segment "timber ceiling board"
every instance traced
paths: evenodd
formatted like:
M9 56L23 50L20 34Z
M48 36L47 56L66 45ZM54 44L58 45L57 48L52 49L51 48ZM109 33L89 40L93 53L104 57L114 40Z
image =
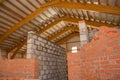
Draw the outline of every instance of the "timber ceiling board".
M32 30L37 32L38 31L43 31L40 35L46 38L52 37L53 36L59 32L59 30L61 30L68 26L74 25L78 25L77 21L78 22L80 20L85 20L88 25L90 25L90 27L94 27L96 28L100 26L98 25L103 25L120 26L120 0L13 0L3 0L3 1L0 5L0 47L4 48L5 49L10 49L18 45L23 41L26 39L27 33L27 32ZM47 26L48 26L50 25L53 27L46 28L45 30L41 30L43 29ZM63 18L67 17L70 18L65 20L65 19ZM60 4L57 4L57 1L63 1L58 3ZM93 7L86 7L91 5ZM55 41L60 40L60 38L59 38ZM29 15L33 15L29 17L28 18ZM65 36L68 36L66 35L62 34ZM107 10L105 9L110 8ZM23 22L20 24L18 23ZM83 7L84 4L85 7ZM116 10L111 10L114 9ZM34 15L32 14L35 13ZM103 12L102 10L103 8ZM16 26L17 24L17 28Z

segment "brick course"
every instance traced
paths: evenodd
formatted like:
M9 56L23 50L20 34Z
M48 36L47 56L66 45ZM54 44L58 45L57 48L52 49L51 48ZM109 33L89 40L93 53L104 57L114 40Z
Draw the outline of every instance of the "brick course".
M99 30L99 34L96 36L94 36L93 40L89 43L85 45L81 48L79 52L75 53L70 53L72 52L67 53L68 67L68 74L69 80L119 80L120 78L120 31L117 29L105 27L101 27Z
M0 59L0 80L8 80L6 79L10 80L8 79L13 80L18 80L22 79L20 80L25 79L38 79L39 77L39 70L38 63L39 63L37 59L15 59L11 60L7 59Z

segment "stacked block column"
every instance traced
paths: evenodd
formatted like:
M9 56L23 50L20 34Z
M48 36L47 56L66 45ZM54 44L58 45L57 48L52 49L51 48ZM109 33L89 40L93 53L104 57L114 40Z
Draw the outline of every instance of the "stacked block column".
M79 27L80 39L80 44L81 48L83 45L88 43L89 42L89 38L87 26L85 22L86 21L79 21Z

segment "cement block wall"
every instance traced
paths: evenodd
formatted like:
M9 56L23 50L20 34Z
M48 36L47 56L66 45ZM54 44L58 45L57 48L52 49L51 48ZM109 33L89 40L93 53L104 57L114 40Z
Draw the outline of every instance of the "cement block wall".
M98 36L94 36L93 40L89 43L83 46L85 47L81 48L80 47L80 51L76 53L67 53L68 67L68 80L120 80L120 30L114 29L112 28L102 27L99 29L99 33Z
M67 80L67 68L66 57L66 53L65 49L59 46L58 46L51 42L39 36L33 32L29 32L28 34L27 49L27 58L38 58L40 61L40 66L39 64L40 69L39 74L40 72L40 77L39 75L40 80Z
M0 80L17 80L32 79L39 79L39 70L38 63L39 65L38 59L33 59L35 58L31 59L12 59L14 60L8 59L0 59Z

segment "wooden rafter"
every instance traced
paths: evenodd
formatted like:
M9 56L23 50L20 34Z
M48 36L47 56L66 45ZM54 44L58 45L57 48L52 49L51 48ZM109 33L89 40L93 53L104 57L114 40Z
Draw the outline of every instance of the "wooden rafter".
M109 6L109 0L106 0L106 5Z
M11 59L13 59L19 50L20 48L21 50L21 48L25 43L26 45L27 40L25 41L19 45L15 51L14 50L12 57L11 55Z
M62 21L68 21L78 23L78 21L82 20L81 19L73 18L66 17L62 17L56 20L57 21L50 23L52 24L49 24L45 27L37 32L39 34L40 34L49 29L58 23ZM85 20L86 24L95 26L99 26L97 27L104 25L111 26L115 26L111 24L106 24L101 22L97 22L89 21ZM24 45L25 41L28 41L26 39L21 43L23 45L21 47ZM15 47L11 49L10 51L14 49ZM18 46L15 46L17 47L21 44L18 44ZM62 33L61 32L61 34L62 34ZM20 48L19 47L19 49L20 49Z
M52 40L54 40L55 39L59 36L70 30L76 31L77 29L78 31L78 27L72 26L68 26L70 27L66 27L61 31L53 36L47 39Z
M98 4L101 4L100 0L98 0Z
M2 1L4 0L0 0L0 3L4 2Z
M118 0L115 0L115 6L118 6Z
M116 14L120 15L120 7L113 6L115 7L111 6L98 5L92 4L88 4L80 3L66 2L68 1L60 2L59 0L55 0L55 1L47 3L44 5L40 7L42 8L39 8L35 11L29 15L24 19L10 29L6 32L0 37L0 43L2 41L7 37L13 32L18 29L23 25L38 15L45 10L50 6L61 7L73 9L80 9L91 10L101 12L107 13Z
M93 4L93 0L90 0L91 4Z
M114 27L115 25L104 23L100 22L96 22L87 20L85 20L86 24L95 26L99 27L105 25L110 27ZM65 17L67 18L63 20L66 21L68 21L76 23L79 23L77 22L83 19L71 18Z
M78 31L77 33L73 32L75 33L72 33L66 37L65 37L62 39L56 42L56 44L58 44L59 45L72 38L72 37L79 36L79 35Z
M52 40L56 38L61 35L70 30L73 30L74 32L79 29L77 28L79 27L74 26L76 27L67 27L63 30L59 32L53 36L48 39L51 40ZM11 50L15 50L13 49L17 48L13 53L13 55L11 57L12 60L18 52L20 48L21 49L22 46L26 44L27 40L26 38L25 40L16 47ZM10 50L9 52L11 52Z
M38 31L37 33L40 34L49 29L61 21L68 21L78 23L78 21L82 20L80 19L72 18L66 17L62 17L58 19L54 22L53 22L45 27ZM105 25L110 26L115 26L111 24L106 24L101 22L97 22L89 21L85 20L85 21L88 25L99 26ZM19 44L10 50L10 51L17 47L19 47L19 46L21 43L20 44ZM25 39L25 41L24 39L22 43L23 43L24 43L28 40ZM21 47L24 45L25 44L22 44L22 46ZM76 30L77 32L77 29ZM19 48L19 49L20 49L20 48Z
M68 21L78 23L78 21L82 20L83 19L72 18L66 17L62 17L58 19L54 22L53 22L45 27L36 33L40 34L47 30L48 29L52 27L58 23L62 21ZM104 23L100 22L96 22L85 20L86 24L95 26L99 27L100 26L106 25L107 26L114 27L115 25Z
M113 6L115 7L111 6L98 5L92 4L78 3L76 3L64 1L65 2L61 2L58 4L53 5L56 7L63 8L77 9L79 9L90 10L100 12L112 14L115 14L120 15L120 7Z
M66 17L62 17L56 20L57 21L50 23L52 24L49 24L45 27L41 29L41 30L36 33L40 34L43 33L43 32L52 27L61 21L65 19L66 19Z
M6 32L0 37L0 43L2 41L7 37L13 32L18 29L23 25L38 15L45 10L50 6L55 4L58 3L58 0L48 3L46 3L46 4L37 9L35 10L37 11L35 11L29 15L24 19L10 29Z

